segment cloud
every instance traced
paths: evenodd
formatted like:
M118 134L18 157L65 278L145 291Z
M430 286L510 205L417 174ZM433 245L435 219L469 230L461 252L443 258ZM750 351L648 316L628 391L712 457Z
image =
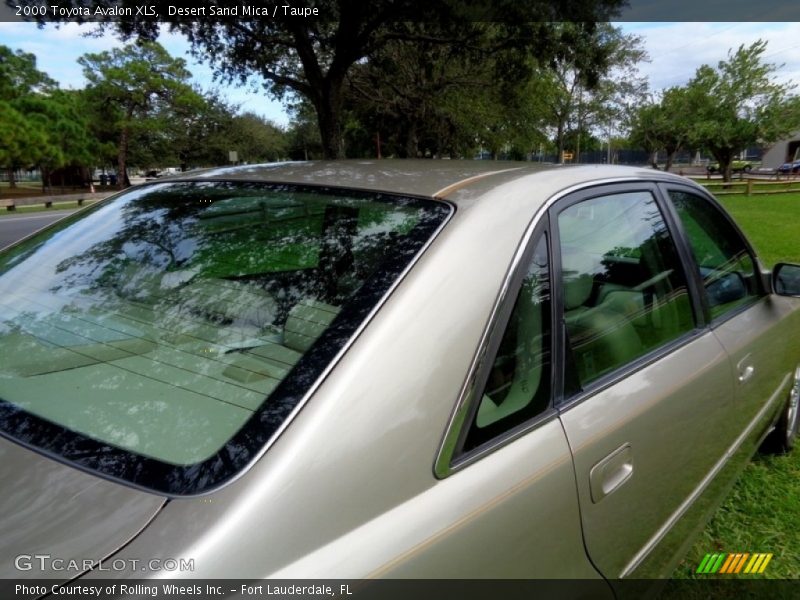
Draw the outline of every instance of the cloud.
M651 90L659 90L672 86L684 85L693 77L697 68L704 64L714 66L727 58L729 50L735 51L740 45L749 45L760 39L769 42L762 59L780 67L775 76L781 82L793 81L800 82L800 29L800 23L722 23L688 22L684 23L654 23L638 24L628 23L618 24L625 32L641 35L652 62L640 64L640 72L649 77Z

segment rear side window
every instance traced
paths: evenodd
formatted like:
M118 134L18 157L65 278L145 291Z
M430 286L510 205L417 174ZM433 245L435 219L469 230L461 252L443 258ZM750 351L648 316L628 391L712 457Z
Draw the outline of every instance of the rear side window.
M0 255L0 427L6 434L81 465L147 487L174 494L195 493L224 481L246 465L283 423L403 271L450 213L448 204L362 193L238 183L169 183L132 191Z
M549 406L551 394L551 299L549 263L546 237L542 235L536 246L523 280L510 317L488 375L488 379L479 402L477 412L465 441L463 450L468 451L508 431L514 427L540 414Z
M561 253L561 278L568 356L567 388L584 388L605 375L625 366L651 351L679 337L694 328L694 317L684 273L675 245L651 192L631 192L593 198L572 205L560 212L557 218Z

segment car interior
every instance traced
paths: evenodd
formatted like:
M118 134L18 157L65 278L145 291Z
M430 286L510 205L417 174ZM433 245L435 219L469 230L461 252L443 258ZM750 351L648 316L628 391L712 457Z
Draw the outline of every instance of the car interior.
M607 197L574 206L559 214L564 311L568 345L580 385L584 386L693 328L693 316L683 274L675 249L652 200Z

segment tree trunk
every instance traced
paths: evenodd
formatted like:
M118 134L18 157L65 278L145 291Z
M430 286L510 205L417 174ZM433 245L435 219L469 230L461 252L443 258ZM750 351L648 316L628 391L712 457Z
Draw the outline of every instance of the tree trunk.
M672 152L667 152L667 157L665 166L664 170L668 172L669 172L672 166L674 158L675 153L674 151Z
M8 178L9 182L9 188L15 188L17 187L15 177L15 170L12 166L7 169Z
M339 159L344 158L344 151L340 120L340 115L330 107L326 107L319 111L318 115L318 119L323 152L325 159Z
M341 159L345 157L344 144L342 131L343 79L329 77L325 80L319 91L312 100L316 110L324 158L329 159Z
M417 158L419 149L418 144L418 138L416 128L412 125L406 136L405 148L406 158L412 159Z
M559 122L557 128L557 140L558 150L557 163L562 165L564 162L563 156L564 152L564 124L561 122Z
M129 131L127 126L123 126L120 137L120 143L118 151L117 164L117 182L119 189L124 189L130 186L130 182L127 176L127 156L129 140Z
M719 152L712 152L719 165L719 169L723 176L723 182L731 182L731 165L734 154L724 150Z
M51 175L49 167L41 167L41 172L43 191L45 193L51 192Z

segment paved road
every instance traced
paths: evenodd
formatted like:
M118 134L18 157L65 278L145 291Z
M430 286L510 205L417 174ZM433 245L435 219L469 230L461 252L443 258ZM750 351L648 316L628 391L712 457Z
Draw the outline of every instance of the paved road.
M28 215L12 215L0 217L0 249L23 237L76 211L72 210L59 210L50 212L36 213Z

